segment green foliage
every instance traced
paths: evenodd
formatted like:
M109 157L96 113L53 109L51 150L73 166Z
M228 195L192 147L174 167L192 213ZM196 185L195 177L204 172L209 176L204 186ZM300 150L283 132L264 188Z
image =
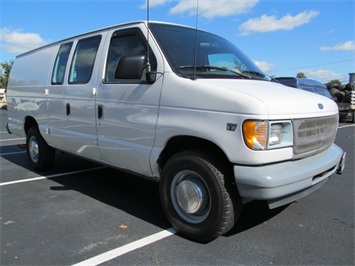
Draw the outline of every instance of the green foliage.
M297 75L297 78L307 78L307 77L303 72L299 72Z
M3 73L0 76L0 87L3 88L7 88L7 85L10 72L14 61L12 60L8 61L10 62L0 62L1 68L3 69Z
M339 88L342 84L341 81L337 79L333 80L332 80L325 84L327 87L332 84L335 83L339 84Z

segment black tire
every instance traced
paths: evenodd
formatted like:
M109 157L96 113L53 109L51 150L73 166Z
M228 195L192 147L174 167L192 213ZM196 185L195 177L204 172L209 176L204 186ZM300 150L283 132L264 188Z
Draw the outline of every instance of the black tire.
M335 88L332 88L330 91L331 95L336 98L336 102L339 103L343 103L345 99L345 93Z
M48 170L53 165L55 152L54 149L49 146L45 141L41 135L37 127L31 127L27 134L26 143L27 156L29 160L30 164L34 170L41 171Z
M328 90L332 90L330 89L335 88L339 90L340 88L340 87L339 83L332 83L328 85L327 86Z
M347 83L345 86L345 90L347 91L351 91L352 89L351 83Z
M188 151L184 151L173 156L168 161L163 169L160 184L160 193L161 203L166 216L174 228L179 232L189 238L201 242L208 242L228 232L234 225L239 216L242 204L242 200L238 194L237 189L232 183L231 174L232 170L222 164L214 163L212 160L198 152Z

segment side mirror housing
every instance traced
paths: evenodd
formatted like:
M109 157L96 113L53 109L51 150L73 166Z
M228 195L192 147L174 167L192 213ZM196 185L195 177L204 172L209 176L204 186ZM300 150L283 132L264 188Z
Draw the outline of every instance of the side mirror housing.
M115 71L115 79L141 79L142 77L143 71L146 67L146 56L142 55L136 55L134 56L122 56L118 61ZM151 72L146 72L146 77L147 83L154 83L156 74Z
M137 55L139 56L122 56L119 60L116 67L115 74L115 78L118 79L141 79L144 67L145 61L145 56L141 55Z

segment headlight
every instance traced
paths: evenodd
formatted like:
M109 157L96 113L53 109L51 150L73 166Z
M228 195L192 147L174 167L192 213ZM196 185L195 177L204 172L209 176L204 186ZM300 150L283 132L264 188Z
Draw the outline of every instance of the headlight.
M269 138L269 145L275 145L281 143L282 139L282 124L272 124L270 128L271 128Z
M270 121L252 120L248 120L243 123L243 135L245 143L250 149L255 150L263 150L279 148L288 147L293 145L293 138L292 125L290 121Z

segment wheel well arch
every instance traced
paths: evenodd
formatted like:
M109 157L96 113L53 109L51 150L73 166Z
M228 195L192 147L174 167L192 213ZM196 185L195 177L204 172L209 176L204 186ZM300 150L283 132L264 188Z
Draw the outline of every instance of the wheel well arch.
M202 152L207 155L212 154L214 158L218 158L219 161L224 163L230 169L232 169L232 164L224 152L219 146L212 142L208 140L196 137L190 136L177 136L170 139L163 150L159 157L157 161L160 171L161 171L170 157L177 153L187 150L197 150Z
M30 128L36 126L34 127L38 127L38 123L37 122L33 117L29 116L28 115L25 119L24 125L24 129L26 136Z

